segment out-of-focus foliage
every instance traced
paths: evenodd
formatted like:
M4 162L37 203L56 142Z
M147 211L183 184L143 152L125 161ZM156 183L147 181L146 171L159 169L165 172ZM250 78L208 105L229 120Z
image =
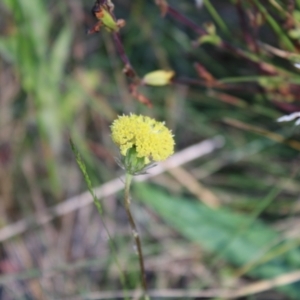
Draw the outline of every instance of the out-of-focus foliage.
M136 256L133 252L125 213L118 194L102 199L104 214L100 221L95 207L89 206L67 213L58 209L51 212L62 214L51 222L42 221L35 227L36 214L45 214L50 208L86 190L85 184L76 164L69 142L71 136L86 165L93 186L98 186L122 174L113 157L118 155L110 137L109 126L119 113L140 113L165 121L174 132L178 151L195 143L220 134L226 141L224 148L151 180L156 186L138 185L132 201L144 248L150 289L175 288L184 290L204 288L210 290L230 288L237 291L251 282L289 274L299 268L299 182L299 128L289 123L276 123L277 117L300 110L299 64L300 60L300 1L269 0L265 1L216 0L192 1L169 0L169 8L161 0L159 8L154 1L114 0L116 18L126 20L126 26L120 29L118 40L104 29L93 35L85 34L96 22L90 11L94 3L87 1L4 0L0 4L0 225L1 254L0 267L3 299L58 299L108 290L113 293L123 289L103 227L103 221L113 237L121 265L125 272L126 288L137 288L139 280ZM252 299L297 299L297 285L286 284L280 291L272 284L267 294L248 296ZM140 79L156 70L174 71L175 75L167 86L148 86ZM28 217L30 221L22 234L14 234L14 223ZM220 206L216 209L207 208L198 201L208 204L212 199ZM130 64L124 72L126 58Z

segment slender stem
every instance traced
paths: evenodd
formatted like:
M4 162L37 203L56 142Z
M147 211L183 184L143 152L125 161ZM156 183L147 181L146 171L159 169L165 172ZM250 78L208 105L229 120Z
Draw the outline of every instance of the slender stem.
M211 3L210 0L204 0L204 4L206 8L209 12L212 17L219 26L224 33L228 36L232 35L231 34L226 24L218 13L217 11Z
M132 66L128 57L126 53L122 42L120 36L118 32L114 32L116 33L113 33L113 39L118 53L121 59L125 66L124 70L123 70L126 76L130 78L134 79L138 81L139 80L136 72Z
M219 47L244 59L259 64L261 63L261 58L254 53L253 55L253 52L248 52L235 46L236 45L232 45L228 42L223 40L222 41L219 46ZM200 36L206 35L208 33L194 22L190 20L180 12L176 10L176 9L169 5L168 8L168 14L181 23L190 28L196 33ZM276 68L276 72L281 72L280 68ZM257 3L259 1L255 0L253 0ZM300 0L296 1L300 3Z
M125 182L125 189L124 193L125 197L124 199L126 212L128 217L132 232L138 252L139 261L141 274L141 279L142 285L144 292L144 298L145 300L149 300L150 299L148 295L147 294L147 286L144 262L141 243L138 231L137 230L133 217L130 210L130 187L132 179L132 175L126 173Z
M119 54L121 59L125 65L127 65L131 66L131 64L129 60L128 56L127 56L122 43L119 35L116 31L114 34L113 32L113 39L115 43L116 47L117 50Z
M206 34L206 31L200 27L195 23L176 10L176 9L169 5L168 8L168 12L171 16L179 21L183 24L187 26L193 30L198 34L201 36Z

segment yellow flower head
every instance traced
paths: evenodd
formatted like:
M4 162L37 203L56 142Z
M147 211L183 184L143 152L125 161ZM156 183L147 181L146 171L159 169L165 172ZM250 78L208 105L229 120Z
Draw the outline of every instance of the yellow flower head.
M150 117L132 114L128 115L119 116L113 123L111 127L112 135L112 139L119 148L122 155L126 156L128 150L135 147L136 156L139 158L144 158L146 163L153 161L160 161L164 160L174 153L174 145L175 143L171 131L165 126L163 122L158 122Z

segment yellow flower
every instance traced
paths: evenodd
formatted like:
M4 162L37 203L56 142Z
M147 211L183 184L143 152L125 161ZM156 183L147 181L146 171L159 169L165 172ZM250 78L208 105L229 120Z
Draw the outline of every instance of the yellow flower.
M111 127L112 135L112 139L119 148L122 155L125 156L130 152L129 149L134 148L136 153L136 158L144 158L145 165L151 161L160 161L164 160L173 154L175 143L171 132L164 124L164 122L159 122L149 117L140 115L131 114L126 116L127 115L120 116L114 121Z

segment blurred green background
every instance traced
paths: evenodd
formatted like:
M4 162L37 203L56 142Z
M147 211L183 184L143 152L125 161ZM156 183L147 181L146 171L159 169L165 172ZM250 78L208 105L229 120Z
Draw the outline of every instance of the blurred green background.
M126 26L120 30L121 41L133 68L140 77L157 69L174 70L176 74L172 84L162 87L138 86L138 96L131 91L133 81L123 73L124 66L111 34L103 29L97 34L87 36L86 31L96 23L91 13L92 1L3 0L0 4L0 163L0 299L122 299L122 291L140 289L138 262L122 201L122 182L117 178L123 174L113 158L119 154L110 137L110 125L117 115L129 113L144 114L165 122L175 135L178 159L187 159L184 149L205 140L215 148L205 155L201 155L201 144L194 159L140 183L134 183L132 207L141 235L149 286L154 299L223 299L227 297L243 299L300 299L300 241L299 128L292 123L276 123L277 118L300 110L300 54L300 1L258 0L241 1L237 0L168 1L171 7L164 18L154 0L114 0L116 17L126 20ZM79 199L90 199L88 194L78 197L87 189L69 144L70 136L80 152L94 187L110 186L101 201L105 211L100 218L90 200L80 206ZM151 101L152 108L140 102L141 95ZM124 273L125 284L117 264L117 260ZM115 251L110 246L113 242Z

